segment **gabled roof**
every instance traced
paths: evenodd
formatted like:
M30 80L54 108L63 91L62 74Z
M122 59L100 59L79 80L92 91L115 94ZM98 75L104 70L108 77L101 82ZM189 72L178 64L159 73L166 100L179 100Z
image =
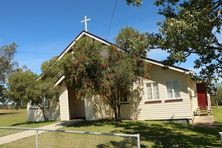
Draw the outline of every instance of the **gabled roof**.
M58 57L57 60L60 60L65 54L71 50L71 48L76 42L78 40L82 37L87 36L94 39L95 40L96 40L106 45L111 46L111 45L116 47L120 50L126 51L126 50L121 48L114 44L106 40L91 33L84 31L83 31L68 45ZM146 62L162 67L166 67L172 70L186 74L191 74L194 73L190 70L176 66L167 66L162 63L162 62L149 58L143 58ZM57 85L61 83L65 78L63 75L56 83L55 85Z

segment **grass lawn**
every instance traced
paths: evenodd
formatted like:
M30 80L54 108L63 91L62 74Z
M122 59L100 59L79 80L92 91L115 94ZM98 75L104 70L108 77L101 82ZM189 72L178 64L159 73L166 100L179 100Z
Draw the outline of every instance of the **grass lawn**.
M22 127L27 127L34 128L44 126L52 123L54 122L27 122L26 119L26 109L21 109L17 110L13 109L7 110L1 110L0 108L0 127L13 127L17 126ZM20 132L17 130L6 130L0 129L0 137L6 135L17 132Z
M112 121L85 122L68 127L64 128L67 130L87 131L98 132L106 132L123 133L132 134L139 133L141 137L141 147L221 147L221 141L218 133L222 130L222 107L218 108L213 108L213 113L216 121L214 125L195 125L195 126L184 123L169 122L157 121L124 121L120 123L116 123Z
M126 120L119 123L112 121L105 121L85 122L72 125L63 129L70 130L82 131L103 132L109 132L120 133L135 134L139 133L141 137L141 147L221 147L221 143L220 138L218 132L222 130L222 118L221 114L222 112L222 108L214 108L213 113L215 117L216 121L214 125L195 125L195 126L184 123L169 122L153 121L132 121ZM74 144L76 146L81 143L81 147L104 147L108 146L113 147L120 146L120 144L125 144L123 139L111 139L106 136L106 137L78 135L79 134L71 134L46 133L39 135L40 141L40 146L51 147L65 147L67 143L71 148ZM1 146L6 148L11 147L29 147L35 143L35 136L20 140L15 142ZM116 143L115 141L119 141L121 143Z
M140 133L141 139L141 147L203 147L221 147L221 145L218 133L221 129L222 125L218 124L214 126L192 126L187 124L181 123L149 121L124 121L120 123L116 123L112 121L99 121L95 122L86 122L73 125L64 129L71 130L89 131L98 132L105 132L124 133L131 134ZM91 148L96 147L117 147L123 145L126 147L131 147L125 145L124 139L119 138L115 138L107 136L98 136L84 135L65 133L45 133L40 135L39 136L39 147L79 147L87 147ZM7 148L13 147L24 148L29 148L30 146L35 144L35 136L33 136L28 138L22 139L15 142L9 144L1 145L0 147Z
M120 123L117 123L109 121L103 121L98 122L86 122L83 124L77 124L70 127L64 129L71 130L89 131L100 132L106 132L123 133L132 134L139 133L141 137L141 147L204 147L208 146L213 147L220 147L221 143L219 137L218 132L221 131L222 124L218 124L212 127L206 126L194 126L183 123L166 122L154 121L124 121Z
M222 106L218 106L220 107L213 107L213 114L216 121L222 123Z

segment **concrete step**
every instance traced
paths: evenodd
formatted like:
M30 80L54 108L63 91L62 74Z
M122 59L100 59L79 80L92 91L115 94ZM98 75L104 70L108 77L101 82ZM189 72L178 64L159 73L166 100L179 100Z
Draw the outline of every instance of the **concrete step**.
M198 109L197 111L197 115L200 116L207 115L211 115L211 110L203 109Z
M214 116L212 115L208 115L206 116L194 116L193 124L211 124L215 122Z

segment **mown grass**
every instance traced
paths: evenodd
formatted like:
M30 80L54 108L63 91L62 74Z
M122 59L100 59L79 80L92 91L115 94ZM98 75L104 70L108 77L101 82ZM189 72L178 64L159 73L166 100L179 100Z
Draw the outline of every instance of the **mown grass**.
M119 123L112 121L96 121L94 122L87 122L77 123L63 129L69 130L73 130L99 132L111 132L118 133L135 134L139 133L141 137L141 147L221 147L220 139L218 133L221 129L222 125L218 124L213 126L199 125L195 126L189 125L185 123L165 122L155 121L123 121ZM116 147L121 146L132 147L126 145L129 144L130 140L126 142L126 140L122 138L115 138L107 136L95 136L75 134L65 133L45 133L39 135L39 139L40 145L47 147L97 147ZM3 145L1 147L8 148L12 147L25 148L35 144L35 136L33 136L28 138L22 139L12 143Z
M6 109L4 110L0 109L0 127L28 127L32 128L41 127L50 124L54 123L52 122L28 122L26 119L27 116L26 109L21 109L17 110L13 109ZM0 129L0 137L3 136L17 132L20 132L20 130L12 130L8 129L4 130L5 129Z
M219 107L213 107L213 114L216 122L218 122L222 123L222 106L217 106Z
M87 122L80 124L76 124L70 127L64 129L71 130L91 131L98 132L111 132L118 133L135 134L139 133L141 137L141 147L207 147L205 146L214 147L220 147L221 145L218 133L221 129L221 124L213 126L209 126L199 125L194 126L184 123L167 122L153 121L124 121L120 123L116 123L111 121L101 121L97 122Z
M137 134L139 133L141 137L141 147L221 147L221 141L218 132L222 131L222 108L214 108L213 113L216 120L215 124L211 125L190 125L186 123L182 123L162 121L133 121L125 120L121 122L117 123L113 121L102 121L86 122L76 123L70 126L65 127L64 130L69 130L93 132L111 132L116 133ZM44 147L108 147L117 147L122 145L128 147L126 141L123 139L115 139L107 137L92 136L80 135L76 134L52 133L45 133L39 135L40 141L39 139L40 144ZM2 147L28 147L35 143L35 136L19 140L10 144L2 145Z
M69 133L64 133L46 132L48 133L43 133L39 135L38 142L38 147L43 148L43 147L50 148L68 148L66 147L73 148L82 148L107 147L114 147L112 146L114 145L110 144L110 141L116 142L115 143L124 141L124 138L120 137L109 137L90 135L85 135ZM20 148L26 148L35 147L35 136L33 136L31 137L19 140L15 142L8 144L0 145L1 148L15 148L13 147ZM125 142L124 147L128 147L130 148L132 147L131 143L126 143ZM135 146L136 142L134 145Z

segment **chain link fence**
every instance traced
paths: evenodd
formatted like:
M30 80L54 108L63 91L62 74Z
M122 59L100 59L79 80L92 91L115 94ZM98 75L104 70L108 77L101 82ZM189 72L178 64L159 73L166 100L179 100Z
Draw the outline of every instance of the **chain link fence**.
M38 129L28 128L0 127L0 148L41 148L77 148L106 148L113 147L126 148L130 147L131 148L140 148L140 135L138 134L123 134L107 133L85 132L80 131L62 130L58 130ZM1 135L2 131L13 131L8 135L4 134Z

